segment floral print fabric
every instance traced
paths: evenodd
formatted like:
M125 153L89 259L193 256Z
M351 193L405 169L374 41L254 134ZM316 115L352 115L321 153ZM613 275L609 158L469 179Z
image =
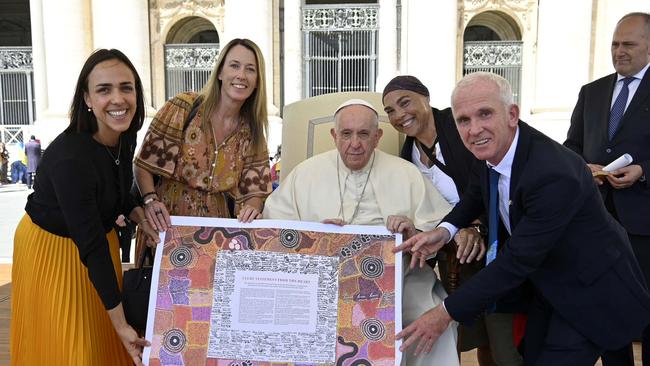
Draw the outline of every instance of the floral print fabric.
M225 194L234 199L235 205L235 214L243 203L253 197L265 198L271 193L271 186L268 153L266 145L262 144L257 150L253 149L251 133L247 123L243 123L217 147L211 126L203 127L201 121L202 105L184 132L183 126L197 95L193 93L182 93L168 101L154 117L147 133L140 151L135 160L135 164L161 178L156 185L156 191L169 210L171 215L211 217L231 217L226 205Z

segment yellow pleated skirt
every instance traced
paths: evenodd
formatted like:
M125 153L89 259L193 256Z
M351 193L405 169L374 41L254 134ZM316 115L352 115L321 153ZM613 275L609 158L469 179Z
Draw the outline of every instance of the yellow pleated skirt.
M87 268L80 261L78 250L71 239L51 234L32 222L29 216L25 214L15 232L12 272L12 308L10 334L10 356L12 365L132 365L130 358L115 331L104 307L88 276ZM107 236L114 268L121 288L122 274L119 253L119 243L115 232L111 231Z

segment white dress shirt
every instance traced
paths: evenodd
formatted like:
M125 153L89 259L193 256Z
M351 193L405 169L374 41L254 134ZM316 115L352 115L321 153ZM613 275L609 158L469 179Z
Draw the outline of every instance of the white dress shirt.
M508 150L502 160L494 168L500 175L498 184L499 206L499 211L501 220L508 231L511 235L511 230L509 217L510 199L509 192L512 166L519 136L519 129L517 128L513 140ZM450 241L455 235L459 229L451 223L443 222L439 226L448 230L450 234ZM486 162L489 168L492 165Z
M625 110L626 110L634 96L639 86L642 79L650 66L650 62L636 74L632 75L635 79L628 84L628 88L629 92L627 101L626 102ZM624 84L622 80L626 77L619 74L617 76L617 82L613 91L610 107L610 111L616 99L621 91Z

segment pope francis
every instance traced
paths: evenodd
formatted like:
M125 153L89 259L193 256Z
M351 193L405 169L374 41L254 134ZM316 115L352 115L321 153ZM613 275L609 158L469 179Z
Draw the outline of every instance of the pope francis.
M297 165L275 191L267 199L263 213L263 218L320 222L341 225L349 224L364 225L385 225L391 232L400 232L407 238L419 231L431 230L452 208L415 166L398 157L393 156L376 149L383 132L378 126L378 113L370 103L359 99L351 99L339 106L335 113L335 127L330 131L337 148L313 157ZM405 255L403 268L405 272L403 285L402 314L404 327L408 325L423 313L441 302L447 296L431 267L408 269L409 257ZM414 356L411 349L405 352L402 364L410 366L439 365L459 365L456 349L456 324L451 324L428 354Z

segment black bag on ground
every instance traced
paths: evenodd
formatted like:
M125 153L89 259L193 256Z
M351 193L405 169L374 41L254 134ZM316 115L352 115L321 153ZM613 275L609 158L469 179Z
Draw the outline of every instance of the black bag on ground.
M136 268L130 269L124 272L123 279L122 303L127 323L135 329L139 331L144 331L146 327L147 318L152 275L152 267L143 267L144 259L152 256L151 248L147 248ZM151 263L154 262L152 257Z

